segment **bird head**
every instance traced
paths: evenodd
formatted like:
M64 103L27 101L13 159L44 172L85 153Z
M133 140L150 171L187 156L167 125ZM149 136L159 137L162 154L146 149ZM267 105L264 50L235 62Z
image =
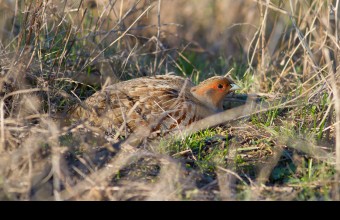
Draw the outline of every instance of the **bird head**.
M191 90L190 90L194 97L198 99L203 104L209 108L213 109L214 111L218 112L223 110L223 100L227 94L238 89L240 89L240 87L235 84L230 78L223 76L216 76L208 79L202 82L198 85L191 88Z

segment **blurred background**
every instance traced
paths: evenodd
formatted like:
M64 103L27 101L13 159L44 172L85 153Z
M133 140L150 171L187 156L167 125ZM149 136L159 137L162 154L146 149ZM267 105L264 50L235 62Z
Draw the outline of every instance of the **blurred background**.
M23 29L31 24L27 20L24 28L21 21L35 8L37 13L45 13L41 18L31 20L40 30L46 32L39 39L46 37L46 42L42 45L46 48L50 47L49 43L55 43L52 38L60 34L70 32L70 36L75 34L75 39L70 39L67 46L77 47L74 41L79 42L83 46L81 55L97 56L90 62L96 66L104 81L109 76L115 80L125 79L130 73L124 73L126 67L137 57L141 65L133 64L137 69L132 70L138 75L146 75L164 72L164 67L167 66L167 71L179 70L182 74L197 77L198 71L207 74L224 74L233 67L236 72L236 76L243 79L245 73L251 71L260 85L259 89L263 92L268 92L274 82L276 90L282 81L277 81L277 74L284 69L284 65L289 57L294 62L302 63L306 54L303 46L299 46L293 54L289 54L300 43L299 34L310 31L308 38L309 49L313 55L314 62L318 62L320 58L323 31L330 29L334 20L333 2L309 1L267 1L245 0L236 1L222 0L197 1L169 0L158 1L154 0L119 0L115 1L101 0L37 1L0 0L0 24L2 45L6 45L15 39ZM303 78L311 69L307 66L302 66ZM157 64L149 65L151 56L156 56ZM266 75L271 74L270 78L276 82L268 81ZM86 79L75 77L88 83ZM94 76L90 81L97 81ZM293 19L296 26L292 25Z
M250 65L256 66L260 59L252 53L261 54L261 44L265 43L265 54L262 67L265 68L264 63L268 66L270 62L277 61L279 56L283 56L284 52L279 49L285 39L289 38L292 29L288 15L274 11L265 11L263 4L253 0L242 0L238 1L220 0L201 1L165 0L161 1L145 0L138 1L128 0L107 1L109 0L30 1L0 0L0 35L3 47L11 42L24 28L21 21L28 15L25 10L36 8L38 13L45 13L43 17L33 21L41 30L46 32L44 37L51 38L43 45L49 48L48 42L52 42L53 33L60 34L69 31L76 34L77 41L84 46L83 50L93 54L108 46L122 33L128 29L127 33L108 50L107 54L101 54L93 63L97 64L118 54L121 60L129 56L133 59L141 54L140 61L151 57L144 54L150 52L157 53L157 59L160 60L165 57L166 61L160 66L151 70L144 64L137 70L140 76L154 72L160 73L164 65L176 61L182 69L181 72L186 75L197 74L198 70L207 74L211 72L223 74L234 67L241 78L246 70L242 67ZM284 1L272 1L271 4L275 4L277 8L289 9L289 4L284 4ZM292 6L300 10L308 5L301 5L295 0ZM255 43L261 34L265 34L264 42ZM111 72L122 72L121 68L117 69L116 62ZM259 30L264 17L266 13L264 30ZM112 74L101 69L100 74L107 76ZM125 74L117 74L113 78L123 79ZM39 10L40 4L46 5L43 12ZM168 53L172 58L167 57ZM81 78L86 84L86 80Z

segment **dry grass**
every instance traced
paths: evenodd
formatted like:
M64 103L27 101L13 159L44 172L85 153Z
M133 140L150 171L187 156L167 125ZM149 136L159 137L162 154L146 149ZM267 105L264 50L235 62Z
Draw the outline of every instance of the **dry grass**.
M220 0L212 1L150 0L84 1L80 0L66 1L41 0L37 1L0 1L0 200L340 200L340 101L338 1L292 1L256 0L232 1ZM117 143L110 143L101 132L93 128L84 129L63 119L69 107L109 84L130 78L172 72L189 77L196 82L216 74L224 74L233 68L230 74L242 88L241 94L226 98L226 111L196 123L185 130L162 139L145 143L145 148L132 147L137 139L145 138L138 132Z

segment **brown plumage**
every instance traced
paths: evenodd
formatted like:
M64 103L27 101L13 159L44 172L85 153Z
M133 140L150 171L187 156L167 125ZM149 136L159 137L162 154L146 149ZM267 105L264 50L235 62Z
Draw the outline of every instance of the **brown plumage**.
M217 76L207 79L196 86L188 79L172 75L158 75L153 77L146 77L138 78L108 86L102 91L98 91L86 100L82 106L78 105L71 111L71 118L75 118L90 122L92 126L100 128L107 133L112 135L117 133L125 136L133 132L137 129L144 131L152 136L164 134L174 130L183 128L193 122L223 110L222 105L223 98L232 91L238 88L229 78L221 76Z

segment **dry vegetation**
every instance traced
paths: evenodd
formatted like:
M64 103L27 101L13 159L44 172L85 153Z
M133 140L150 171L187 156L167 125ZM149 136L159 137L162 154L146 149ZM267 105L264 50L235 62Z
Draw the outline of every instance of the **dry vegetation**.
M340 90L339 61L339 1L308 1L244 0L240 1L222 0L201 1L191 0L80 0L57 1L50 0L0 0L0 200L340 200ZM218 115L202 120L180 133L147 143L141 148L131 147L131 137L118 143L112 143L94 129L82 129L66 120L67 112L73 105L109 84L136 77L172 72L191 78L195 83L216 74L222 75L229 71L230 75L242 88L240 93L228 98L225 103L226 111Z

